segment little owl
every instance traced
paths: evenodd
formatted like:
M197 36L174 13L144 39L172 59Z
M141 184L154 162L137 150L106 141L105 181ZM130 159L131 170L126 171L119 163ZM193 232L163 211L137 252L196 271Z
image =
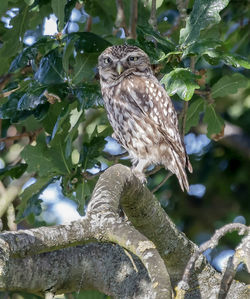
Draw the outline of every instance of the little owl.
M155 76L153 74L148 55L142 50L136 46L124 45L118 45L107 48L99 57L98 66L102 93L109 120L114 132L113 137L127 150L133 165L133 173L142 181L146 181L144 171L151 164L155 165L160 164L176 175L183 191L185 187L188 192L189 187L185 167L192 173L192 167L191 165L178 130L178 122L177 115L170 98Z

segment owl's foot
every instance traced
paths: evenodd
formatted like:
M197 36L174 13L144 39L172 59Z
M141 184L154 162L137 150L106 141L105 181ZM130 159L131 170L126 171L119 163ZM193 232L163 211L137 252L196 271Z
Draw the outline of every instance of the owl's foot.
M133 174L141 181L141 183L145 185L147 182L147 181L144 171L148 165L149 164L147 160L145 159L140 159L136 166L135 165L132 169Z
M138 178L143 185L146 185L147 181L145 174L143 172L139 171L135 168L133 168L132 171L134 175Z

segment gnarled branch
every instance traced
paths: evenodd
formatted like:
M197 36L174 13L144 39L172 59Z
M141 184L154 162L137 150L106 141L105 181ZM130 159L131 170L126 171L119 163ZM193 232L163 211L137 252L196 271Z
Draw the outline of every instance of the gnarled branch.
M187 239L185 235L179 231L167 215L150 191L135 178L129 168L118 164L108 169L100 177L95 188L85 217L68 225L64 225L13 232L7 232L0 235L1 244L0 267L0 289L13 289L26 290L39 294L46 290L56 293L70 292L77 289L96 288L117 298L123 298L120 289L126 285L137 286L127 298L147 298L145 294L149 294L150 298L171 298L171 291L181 279L187 263L197 246ZM192 298L208 298L211 288L218 294L220 289L221 275L214 270L206 261L204 256L200 254L190 274L189 281L190 290L186 294ZM229 290L228 296L232 298L248 298L249 290L241 283L233 281ZM27 277L22 273L30 264L29 273L39 275L40 283L27 284ZM102 251L105 246L117 249L121 254L119 268L115 253L110 249L104 260L102 258ZM40 277L41 269L46 269L46 274ZM108 263L110 265L108 269L110 275L107 274ZM85 244L83 247L75 245ZM113 269L113 262L117 266ZM70 246L70 248L60 249Z

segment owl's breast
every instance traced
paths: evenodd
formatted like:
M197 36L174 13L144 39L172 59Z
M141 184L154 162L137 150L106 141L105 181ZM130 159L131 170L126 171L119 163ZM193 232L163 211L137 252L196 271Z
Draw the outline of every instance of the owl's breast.
M121 86L117 86L113 90L109 90L103 94L104 98L105 106L110 123L114 131L114 136L116 140L134 156L147 157L152 149L153 145L159 142L163 138L159 131L157 130L156 125L148 122L147 118L141 109L135 103L131 98L131 94L128 90L124 90Z

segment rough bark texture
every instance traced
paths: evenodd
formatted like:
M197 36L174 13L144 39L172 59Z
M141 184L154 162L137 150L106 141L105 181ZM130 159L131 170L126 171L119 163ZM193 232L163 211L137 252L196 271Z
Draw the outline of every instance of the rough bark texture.
M0 290L23 290L40 294L49 290L55 293L63 293L92 288L97 289L116 298L171 298L173 289L181 279L186 265L196 246L181 233L167 215L158 202L146 187L142 186L127 167L120 165L115 165L107 170L99 179L88 207L87 213L83 220L73 222L69 225L64 225L13 232L6 232L0 235ZM185 293L185 298L217 298L220 288L222 275L215 271L206 261L202 254L197 261L191 274L189 283L190 289ZM227 298L249 298L250 294L249 289L242 283L233 281Z

